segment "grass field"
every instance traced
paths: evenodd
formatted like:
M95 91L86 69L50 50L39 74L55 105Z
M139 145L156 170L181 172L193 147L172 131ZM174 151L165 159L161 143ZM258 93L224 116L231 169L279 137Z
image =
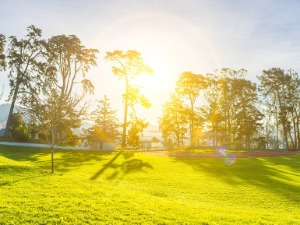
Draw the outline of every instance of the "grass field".
M300 155L284 157L237 159L233 165L225 165L222 159L216 158L172 158L146 155L142 153L113 152L109 153L86 151L71 151L59 152L55 154L56 174L50 174L50 155L48 150L17 147L8 147L0 146L0 224L204 224L300 224Z

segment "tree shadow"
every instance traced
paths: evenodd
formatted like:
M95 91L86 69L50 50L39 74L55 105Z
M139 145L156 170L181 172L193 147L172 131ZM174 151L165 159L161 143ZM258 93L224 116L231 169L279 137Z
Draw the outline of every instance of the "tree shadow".
M217 159L197 158L199 159L181 158L174 158L175 161L179 161L187 164L196 170L204 172L208 174L212 177L214 177L221 181L230 185L241 186L253 185L274 193L282 196L294 202L298 205L300 204L300 195L298 194L300 190L300 185L294 182L295 175L300 173L300 156L291 156L289 157L276 157L262 158L240 159L236 159L235 163L231 165L226 165L222 158ZM287 168L290 172L286 172Z
M61 172L67 172L76 168L86 165L91 165L95 163L97 160L97 162L101 161L106 157L114 153L110 151L85 151L87 150L80 151L76 150L76 151L69 150L67 151L61 150L63 151L58 151L54 153L54 156L55 170ZM50 153L49 155L49 165L46 166L50 169ZM62 153L57 156L56 155L55 157L56 153Z
M39 161L40 156L46 155L50 153L50 150L48 149L44 149L39 147L35 147L15 146L0 146L0 155L13 160L18 161L33 161L31 162Z
M114 153L111 151L106 151L84 150L64 150L56 149L54 155L55 171L62 172L66 172L78 167L85 165L89 165L94 163L94 161L101 161L104 157ZM35 163L39 167L46 170L51 170L51 154L50 149L41 148L37 147L9 146L0 146L0 156L2 156L15 161L29 161Z
M123 179L127 174L137 172L144 171L145 173L145 169L153 169L153 166L147 162L142 161L144 160L136 159L131 159L134 155L134 153L120 152L114 156L108 163L104 164L102 168L89 179L91 180L95 180L101 176L105 172L109 169L113 169L114 171L106 178L109 180L115 179L116 177L120 175L122 177L119 179ZM116 161L121 155L125 161L121 163L116 163Z
M30 179L32 180L33 179L45 176L49 173L42 172L44 171L39 171L31 167L26 166L10 165L6 165L2 166L1 164L0 168L0 172L1 174L5 174L5 179L7 180L1 180L0 183L0 187L5 186L9 186L16 183ZM11 180L9 179L12 178Z

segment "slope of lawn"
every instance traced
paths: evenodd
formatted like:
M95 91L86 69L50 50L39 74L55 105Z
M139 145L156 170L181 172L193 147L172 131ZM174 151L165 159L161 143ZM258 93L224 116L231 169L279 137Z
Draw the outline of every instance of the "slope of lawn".
M50 173L50 155L48 150L18 147L0 146L0 224L300 224L300 155L285 157L238 159L232 166L225 165L222 159L216 158L201 158L195 159L173 158L153 156L137 153L113 152L109 153L86 151L64 151L55 153L56 169L55 175Z

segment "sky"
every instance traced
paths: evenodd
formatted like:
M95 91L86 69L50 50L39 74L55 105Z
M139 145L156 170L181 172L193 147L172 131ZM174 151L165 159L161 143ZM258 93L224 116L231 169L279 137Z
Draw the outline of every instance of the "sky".
M139 109L140 117L145 118L153 125L157 125L157 118L161 115L162 105L168 100L178 78L183 71L190 71L197 74L213 73L215 69L226 68L238 69L243 68L248 71L247 78L255 82L262 71L274 67L280 67L287 70L291 68L300 73L300 0L256 0L250 1L236 0L109 0L0 0L0 33L9 36L13 35L22 38L26 33L26 27L32 24L42 29L44 38L62 34L69 35L73 34L80 38L85 47L98 49L97 62L98 66L93 68L88 72L87 76L93 83L95 87L95 95L89 99L94 107L97 100L102 99L105 94L110 98L112 107L117 110L118 116L122 118L123 109L122 94L124 90L124 81L116 79L111 71L112 64L104 59L107 52L118 50L136 50L141 52L145 62L156 71L153 75L142 75L137 79L136 84L142 87L141 92L147 96L152 104L152 108L145 110ZM7 71L0 73L0 88L4 85L4 96L0 102L5 102L9 91L7 75Z

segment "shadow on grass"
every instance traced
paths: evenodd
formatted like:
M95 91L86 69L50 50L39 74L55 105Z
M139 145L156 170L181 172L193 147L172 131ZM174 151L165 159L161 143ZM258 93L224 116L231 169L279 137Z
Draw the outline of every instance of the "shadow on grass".
M142 171L144 171L144 169L153 169L153 166L147 162L145 162L139 159L131 159L134 155L134 153L122 152L120 152L114 156L108 163L104 164L102 168L89 179L91 180L95 180L99 177L106 171L109 169L113 169L113 171L107 178L108 180L113 179L117 177L120 173L123 179L126 174ZM123 161L120 163L116 163L117 160L121 155L125 161Z
M22 181L28 181L29 179L31 180L40 177L46 176L49 173L44 173L43 171L39 171L31 167L26 166L8 165L3 165L5 166L0 166L0 174L5 174L4 178L3 176L0 182L0 187L4 186L8 186Z
M67 151L65 150L59 151L60 150L56 151L54 155L55 167L55 171L64 172L66 172L85 165L91 165L95 163L97 161L101 161L106 157L116 153L109 151L92 151L81 150L83 151L78 150L74 151L71 150ZM45 165L50 168L50 163L51 163L50 159L51 155L49 153L49 165Z
M233 165L226 165L222 158L216 159L202 159L174 158L175 161L179 161L189 165L195 169L206 173L230 185L243 186L253 185L274 193L282 196L294 202L298 205L300 205L300 197L299 193L300 189L300 179L298 175L300 172L300 156L278 157L261 158L241 159L237 159Z
M143 171L147 168L153 169L152 165L139 159L133 159L134 152L117 152L108 151L66 150L55 150L54 157L55 171L60 172L67 172L85 165L92 165L98 162L109 159L111 154L113 157L108 162L104 164L102 168L89 179L94 180L96 179L108 169L114 169L114 172L107 179L113 179L120 174L124 176L129 173ZM49 149L38 148L30 147L8 146L0 146L0 155L15 161L26 161L33 162L38 168L42 168L46 171L51 171L51 154ZM122 159L120 163L116 163L116 160L122 155Z
M55 171L62 172L66 172L80 166L92 164L96 161L101 161L104 157L114 153L110 151L81 150L62 150L56 149L54 155ZM6 157L15 161L27 161L32 162L39 167L48 171L51 171L51 153L50 149L40 148L36 147L6 146L0 146L0 156Z
M5 146L1 145L0 148L0 155L13 160L18 161L33 161L31 162L39 161L40 156L46 155L50 153L50 150L37 147L33 147L13 146Z

